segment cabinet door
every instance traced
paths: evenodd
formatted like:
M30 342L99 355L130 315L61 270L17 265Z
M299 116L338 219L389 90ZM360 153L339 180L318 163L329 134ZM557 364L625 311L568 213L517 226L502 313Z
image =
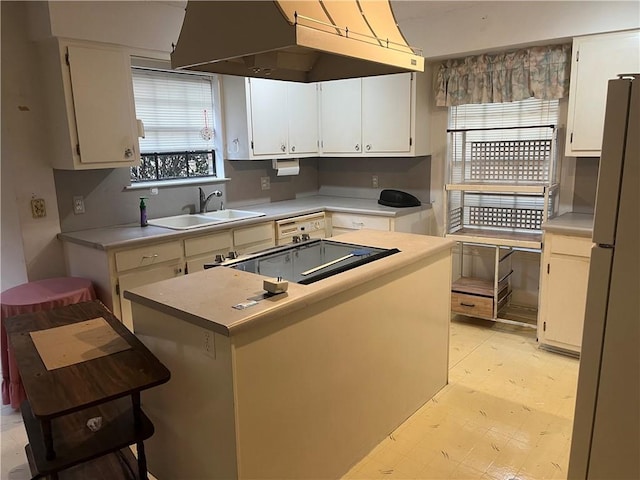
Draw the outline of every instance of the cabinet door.
M361 137L361 78L321 82L321 132L322 138L321 147L323 154L340 153L356 154L362 152Z
M362 78L362 138L364 153L385 152L409 152L411 148L411 86L412 78L411 73L405 74L385 75Z
M287 97L289 153L294 156L299 154L318 153L318 106L317 85L314 83L309 84L292 82L287 82Z
M253 146L253 155L268 155L272 157L276 155L286 155L288 148L287 142L288 132L288 125L286 104L287 100L287 82L252 78L248 79L250 90L251 135Z
M559 255L550 255L546 277L543 281L546 281L545 295L542 301L545 312L543 330L541 342L568 349L580 351L583 330L589 265L589 258Z
M130 301L124 298L124 291L171 278L183 275L183 265L182 261L177 261L172 263L141 270L133 270L118 277L121 314L121 320L128 329L133 331L133 326Z
M618 74L640 72L640 32L636 31L576 38L574 42L567 129L566 156L600 156L602 140L608 80L616 78Z
M67 49L72 93L81 164L103 164L121 162L125 166L139 163L139 150L132 87L130 57L125 51L73 45L69 45Z

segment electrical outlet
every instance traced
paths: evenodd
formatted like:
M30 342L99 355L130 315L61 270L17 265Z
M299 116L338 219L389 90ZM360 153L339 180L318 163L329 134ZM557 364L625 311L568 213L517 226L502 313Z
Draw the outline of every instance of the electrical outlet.
M45 200L41 198L34 198L31 200L32 218L41 218L46 216L46 211Z
M84 214L85 210L84 201L82 196L74 196L73 199L73 208L74 214Z
M372 178L372 188L378 188L378 177L377 175L373 175Z
M269 190L270 188L270 177L266 176L265 177L261 177L261 189L264 190Z

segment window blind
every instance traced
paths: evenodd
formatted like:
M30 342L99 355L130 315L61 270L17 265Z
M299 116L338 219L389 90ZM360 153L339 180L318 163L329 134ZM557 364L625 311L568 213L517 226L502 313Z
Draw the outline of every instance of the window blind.
M481 104L468 104L450 107L449 116L449 129L486 129L497 128L530 127L545 125L558 125L558 100L543 100L531 98L525 100L513 102ZM474 139L487 141L496 140L522 140L550 138L552 131L548 128L528 128L524 129L502 130L488 130L469 133L473 135Z
M468 104L450 107L449 112L449 125L450 183L457 183L473 181L485 181L514 183L547 183L550 179L555 181L553 142L556 129L548 127L557 125L559 104L558 100L544 100L531 98L522 101L484 104Z
M213 100L212 79L208 76L133 68L132 72L136 112L136 116L144 122L145 138L141 138L139 142L142 154L153 153L214 150L213 133L215 129L213 123Z

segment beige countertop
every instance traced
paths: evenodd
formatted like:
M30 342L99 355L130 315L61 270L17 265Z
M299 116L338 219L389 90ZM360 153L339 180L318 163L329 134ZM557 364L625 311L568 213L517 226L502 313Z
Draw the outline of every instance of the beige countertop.
M296 216L325 211L375 215L379 216L398 217L431 208L430 204L424 204L418 207L400 208L389 207L377 204L377 200L369 199L317 195L297 199L278 202L239 206L240 209L265 213L265 216L258 217L188 230L175 230L150 225L144 228L134 224L59 233L58 238L62 240L104 250L126 246L130 246L151 241L165 241L182 238L196 234L209 233L267 221L273 221Z
M543 223L542 228L545 232L568 235L572 236L591 237L593 230L593 214L572 213L566 213L553 218Z
M400 252L327 278L308 285L301 285L290 282L286 293L259 300L258 304L242 310L234 309L235 305L263 295L263 276L225 267L218 267L140 287L124 293L125 298L177 317L185 321L224 335L230 335L258 321L266 321L276 316L295 311L344 290L353 288L381 275L386 274L450 249L456 243L452 240L430 236L369 230L359 230L336 237L331 240L361 245L384 248L398 248ZM417 303L423 299L416 298Z

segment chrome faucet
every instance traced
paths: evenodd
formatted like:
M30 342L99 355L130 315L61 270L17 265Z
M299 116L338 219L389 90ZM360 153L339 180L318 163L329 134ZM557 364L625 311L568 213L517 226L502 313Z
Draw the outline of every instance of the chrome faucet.
M198 187L199 193L199 213L206 213L208 203L212 197L222 197L222 192L218 190L214 191L208 195L206 195L201 187ZM221 200L221 205L220 209L223 210L223 203Z

